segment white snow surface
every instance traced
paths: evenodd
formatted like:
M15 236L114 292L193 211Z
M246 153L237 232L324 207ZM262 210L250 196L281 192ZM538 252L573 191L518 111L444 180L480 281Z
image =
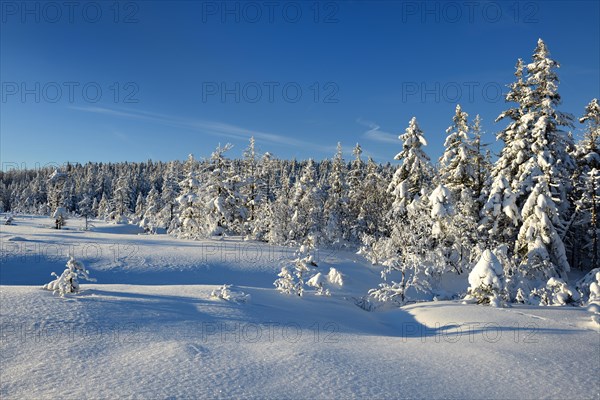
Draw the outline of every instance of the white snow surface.
M163 235L138 235L134 227L94 222L94 232L78 231L79 222L73 218L65 231L50 230L51 219L17 216L14 226L1 226L0 309L0 399L92 398L140 398L163 399L198 398L462 398L523 398L527 399L556 398L598 399L600 395L600 332L585 308L521 306L495 308L452 301L420 303L385 311L365 312L353 302L379 283L380 270L349 251L326 249L318 253L318 270L325 274L333 267L344 276L344 283L329 297L315 295L311 288L302 297L279 294L272 285L284 259L293 259L295 250L232 238L216 241L187 241ZM61 298L39 288L50 280L50 271L62 272L70 250L99 283L81 284L81 294ZM224 284L231 284L252 297L249 303L226 302L210 296ZM15 236L25 241L8 241Z

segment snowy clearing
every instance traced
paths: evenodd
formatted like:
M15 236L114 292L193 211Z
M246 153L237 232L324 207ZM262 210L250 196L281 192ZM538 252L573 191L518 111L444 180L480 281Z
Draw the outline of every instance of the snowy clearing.
M319 398L599 398L600 386L596 373L600 368L600 332L584 307L540 307L517 305L510 308L495 308L453 301L425 302L385 311L365 312L353 302L380 281L380 271L350 251L332 250L319 252L319 271L326 275L332 266L343 276L343 286L333 286L329 297L307 292L303 298L279 294L272 286L283 260L293 258L293 249L230 238L219 241L184 241L164 235L139 235L128 225L111 225L96 221L93 232L78 231L80 220L61 231L49 229L51 219L17 217L15 226L1 226L0 311L0 395L3 399L22 398ZM80 295L61 298L39 288L51 280L50 271L61 273L72 249L98 283L83 283ZM246 302L228 301L210 295L228 283L231 299L242 292L249 295Z

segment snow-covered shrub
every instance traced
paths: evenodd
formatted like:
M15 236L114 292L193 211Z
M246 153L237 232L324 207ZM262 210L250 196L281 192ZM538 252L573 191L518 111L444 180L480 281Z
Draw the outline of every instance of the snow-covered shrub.
M331 292L332 286L341 287L343 284L343 277L341 273L334 268L330 268L329 274L325 275L319 272L312 277L306 282L307 286L314 287L317 295L321 295L330 296Z
M343 281L343 276L339 271L334 268L330 268L330 270L327 276L327 279L329 283L334 285L343 286L344 282Z
M427 298L431 298L432 288L431 284L433 277L429 271L426 263L423 263L423 270L418 270L416 266L416 261L411 264L404 264L409 266L403 269L403 267L389 267L388 264L384 264L385 269L382 272L382 278L387 279L387 274L394 274L402 279L398 282L392 280L391 285L386 282L379 284L377 288L369 290L369 296L379 303L391 303L394 305L403 305L411 301L421 301Z
M274 285L279 292L286 294L297 294L296 289L297 284L294 273L288 266L284 266L278 275L279 279L275 280Z
M519 299L520 301L523 297L526 304L537 305L551 305L551 300L549 291L545 288L533 288L528 295L524 295L524 292L521 292Z
M572 290L561 278L550 278L544 288L533 288L527 297L526 302L533 305L557 305L559 306L576 303L580 298L578 291ZM524 297L523 292L521 292L520 298Z
M317 267L312 254L312 242L308 240L305 244L302 245L296 254L298 256L293 261L293 269L286 266L283 267L278 275L279 277L274 283L277 290L286 294L295 294L301 297L303 295L305 282L304 280L306 275L313 267Z
M580 295L581 299L584 304L590 304L596 302L600 303L600 268L595 268L587 274L581 279L576 283L576 288Z
M225 284L218 289L211 292L211 297L227 301L238 303L247 303L250 299L250 295L245 293L241 291L238 291L232 288L232 285L227 285Z
M377 308L377 304L373 302L371 297L368 295L364 296L358 297L352 297L351 299L357 307L369 312L373 311Z
M528 296L523 289L524 288L519 287L516 292L515 299L516 302L519 303L527 303L528 301Z
M146 216L142 217L138 225L139 225L140 228L144 229L145 233L150 234L156 234L157 230L157 226L154 219L150 217L144 217Z
M590 293L589 302L600 302L600 278L597 273L596 278L596 282L592 282L590 286Z
M120 224L125 225L129 224L133 222L127 215L120 215L116 212L113 212L108 215L107 220L114 224Z
M496 307L501 306L505 299L505 283L502 265L494 253L489 250L485 250L477 263L469 275L469 287L465 300L476 300L478 304L489 304Z
M80 278L93 282L97 281L93 278L89 277L89 271L86 270L82 262L78 261L72 255L66 265L66 268L59 277L55 272L50 273L57 278L42 287L44 289L53 291L54 294L58 294L62 297L69 293L78 293L80 288L79 283L79 278Z
M420 301L431 294L434 277L434 267L437 263L436 254L423 250L424 255L417 252L417 244L426 236L421 236L402 248L400 238L383 238L377 242L387 249L383 252L389 254L393 251L398 252L381 263L385 267L381 273L384 281L378 288L369 290L369 296L378 302L389 303L396 305L403 305L410 301ZM401 279L398 281L393 281L396 277ZM391 278L391 285L386 281ZM397 249L402 249L401 253Z
M320 272L316 274L306 282L307 286L314 287L316 290L316 295L320 295L329 296L331 295L330 291L327 287L328 278Z
M55 229L62 229L62 227L66 225L67 213L66 209L63 207L57 207L52 216L52 217L55 221Z
M392 228L390 237L382 237L376 240L371 248L366 250L364 254L371 262L380 264L384 267L381 273L383 281L378 287L369 291L370 297L379 302L390 302L396 305L401 305L410 300L415 301L423 300L431 295L432 285L439 276L439 266L444 264L443 256L432 247L431 218L427 205L428 196L418 197L406 207L407 214L398 221L389 221ZM389 281L393 281L390 286Z
M6 215L4 224L7 225L13 225L14 221L13 215L9 214L7 215Z
M375 300L380 303L394 304L400 306L405 304L406 297L405 296L406 285L392 281L392 284L384 283L379 284L379 288L369 290L369 296Z
M579 294L574 290L567 285L564 281L558 278L550 278L546 285L546 289L551 292L551 305L562 305L571 304L577 302L580 298Z

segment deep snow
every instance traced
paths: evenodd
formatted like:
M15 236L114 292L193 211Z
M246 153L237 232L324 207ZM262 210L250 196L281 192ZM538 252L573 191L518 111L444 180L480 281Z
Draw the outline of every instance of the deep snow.
M160 399L175 398L368 398L600 398L600 332L585 308L516 306L509 308L494 308L453 301L420 303L393 310L365 312L352 301L380 283L380 271L348 250L322 250L318 255L318 271L326 275L332 266L343 275L343 287L332 287L332 297L307 295L303 298L282 295L272 287L282 260L292 258L294 249L243 241L238 238L197 242L174 239L165 235L139 235L136 227L95 222L94 232L80 232L81 221L68 220L67 231L52 230L50 219L16 216L16 226L1 226L0 311L0 398L105 398L128 397ZM52 279L50 272L62 272L71 250L99 283L82 285L83 293L63 299L39 288ZM232 290L250 295L248 303L230 302L210 296L223 284L233 284Z

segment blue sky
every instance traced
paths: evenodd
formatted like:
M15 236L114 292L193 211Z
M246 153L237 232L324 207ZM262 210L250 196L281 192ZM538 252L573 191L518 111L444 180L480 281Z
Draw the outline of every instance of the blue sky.
M416 116L429 142L428 152L435 161L441 155L445 132L458 102L471 117L482 115L486 141L491 142L503 125L492 122L506 106L500 92L513 80L514 65L519 56L528 61L539 37L545 40L553 57L561 63L559 91L564 99L561 109L579 116L590 99L600 96L600 10L598 1L446 2L397 1L289 2L98 1L94 2L24 2L1 1L0 70L1 76L0 153L3 169L52 163L98 161L131 161L184 159L190 151L199 158L208 156L217 143L233 142L232 156L239 156L250 135L255 135L259 149L283 158L329 158L340 140L348 154L355 143L360 142L366 154L381 162L391 161L402 146L396 135L403 132L412 116Z

